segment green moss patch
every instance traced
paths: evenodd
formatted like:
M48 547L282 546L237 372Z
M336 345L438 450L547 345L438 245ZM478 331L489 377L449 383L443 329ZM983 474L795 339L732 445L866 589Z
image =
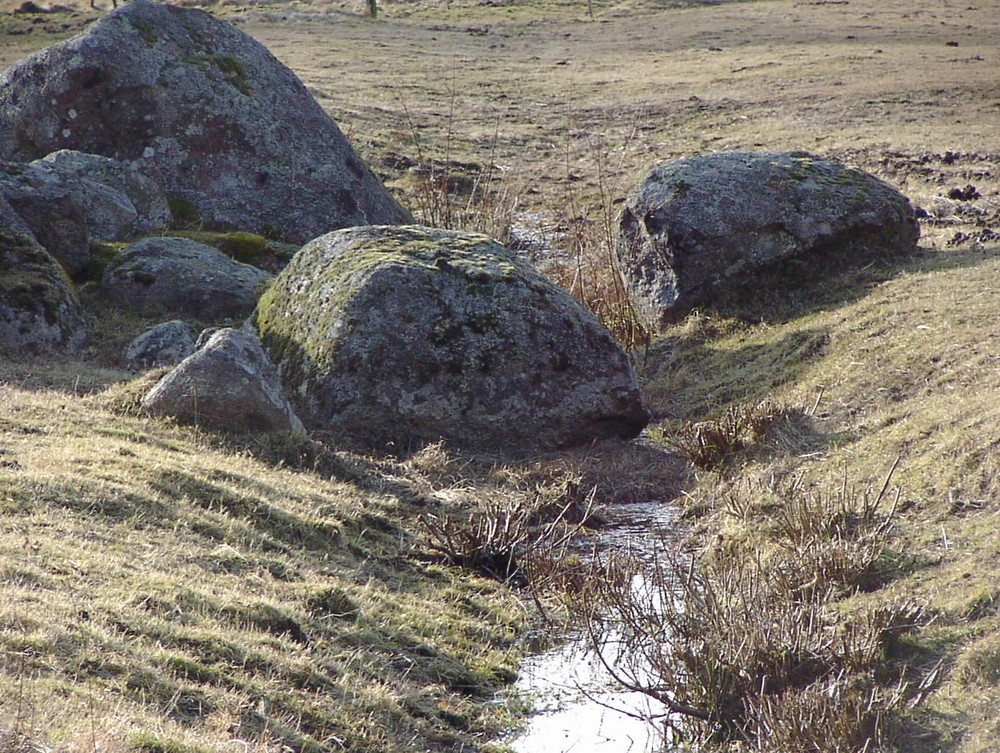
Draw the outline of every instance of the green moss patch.
M253 95L253 90L249 83L246 69L239 57L232 54L205 54L188 57L186 61L205 70L212 68L218 70L226 81L242 94L249 97Z

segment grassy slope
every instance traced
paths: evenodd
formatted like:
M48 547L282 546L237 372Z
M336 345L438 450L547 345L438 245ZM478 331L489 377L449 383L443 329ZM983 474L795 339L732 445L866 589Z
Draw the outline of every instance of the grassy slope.
M349 482L250 458L208 434L108 412L101 397L79 398L70 389L37 391L8 384L0 388L0 595L0 708L7 727L60 749L156 750L168 740L216 750L239 738L260 751L287 743L297 749L422 750L471 742L493 727L498 713L478 704L511 677L514 659L509 646L523 623L523 611L508 597L478 579L414 560L412 535L399 521L415 517L417 495L391 492L386 473L329 461Z
M928 701L913 714L919 723L917 735L900 741L901 750L995 751L1000 709L992 699L1000 676L1000 642L996 638L1000 593L995 578L1000 546L995 530L1000 479L1000 286L1000 247L949 253L926 251L911 261L880 265L863 275L835 276L817 286L780 293L782 311L755 325L735 317L740 306L711 315L696 315L671 330L653 347L649 377L652 399L670 429L683 420L699 420L734 405L755 403L766 397L802 411L806 419L768 451L743 457L721 472L702 473L689 498L718 515L711 518L710 529L744 536L718 502L720 490L732 488L733 481L801 473L815 489L836 490L846 477L853 486L878 488L897 457L900 462L891 481L901 492L893 549L899 553L899 576L880 590L843 602L838 609L906 602L925 608L928 624L917 631L903 655L891 657L923 679L941 662Z

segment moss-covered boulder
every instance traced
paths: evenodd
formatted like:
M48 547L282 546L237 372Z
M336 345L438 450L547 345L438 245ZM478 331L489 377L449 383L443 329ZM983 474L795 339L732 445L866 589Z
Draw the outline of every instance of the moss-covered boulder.
M115 256L106 267L102 282L102 290L108 299L145 316L169 316L209 321L248 316L254 309L259 290L271 278L270 274L255 267L237 262L216 249L185 238L151 237L136 242Z
M27 235L12 229L3 220L3 215L11 211L4 205L0 210L0 356L11 357L48 352L76 353L86 341L88 328L71 283L62 268L40 245Z
M648 420L629 359L595 317L510 252L486 236L414 226L350 228L325 235L304 246L262 296L254 320L262 342L270 354L305 425L342 432L371 443L401 446L442 439L471 448L529 448L569 446L606 437L636 437Z
M135 0L101 17L81 34L27 57L0 75L0 158L27 162L64 148L101 155L130 163L164 190L177 221L281 236L299 243L341 226L410 221L409 215L367 169L337 126L306 89L302 82L261 44L238 29L204 11L143 0Z
M899 191L867 173L802 153L727 152L686 158L655 168L629 196L621 214L616 253L635 308L646 325L654 331L693 306L712 301L715 296L752 281L755 272L807 254L823 254L847 265L871 259L873 255L912 252L920 235L913 207Z

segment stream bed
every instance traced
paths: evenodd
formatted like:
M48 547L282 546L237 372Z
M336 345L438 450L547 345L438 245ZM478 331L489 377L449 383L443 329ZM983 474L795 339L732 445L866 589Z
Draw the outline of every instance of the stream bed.
M648 720L665 716L665 706L643 694L622 689L610 675L587 634L567 635L555 648L525 660L515 691L531 699L534 711L525 729L507 744L517 753L565 753L576 752L653 753L664 748L663 730ZM679 511L671 505L653 502L618 505L603 512L612 522L598 537L597 548L603 551L618 549L625 550L653 568L667 549L676 549L681 535L676 523ZM605 637L601 653L613 666L616 642L614 635Z

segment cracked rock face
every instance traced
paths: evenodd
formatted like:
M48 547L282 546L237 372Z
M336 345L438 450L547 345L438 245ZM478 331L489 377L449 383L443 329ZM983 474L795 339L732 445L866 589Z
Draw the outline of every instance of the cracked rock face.
M301 243L336 228L371 223L393 224L410 221L410 217L363 165L337 126L310 95L297 77L251 37L202 11L137 0L105 16L80 35L47 48L15 64L0 77L0 159L30 161L64 148L105 156L129 163L161 187L183 220L280 236Z
M649 421L630 361L603 326L567 294L487 236L414 226L353 228L330 233L304 246L261 298L253 321L301 418L308 427L337 431L374 444L402 447L440 439L475 450L563 447L610 437L635 437Z
M634 307L645 325L654 332L698 304L710 303L721 292L753 282L754 273L789 259L816 253L841 259L846 266L879 254L912 252L920 235L915 213L907 198L884 182L864 172L801 153L728 152L688 158L656 167L628 198L619 219L616 255Z

